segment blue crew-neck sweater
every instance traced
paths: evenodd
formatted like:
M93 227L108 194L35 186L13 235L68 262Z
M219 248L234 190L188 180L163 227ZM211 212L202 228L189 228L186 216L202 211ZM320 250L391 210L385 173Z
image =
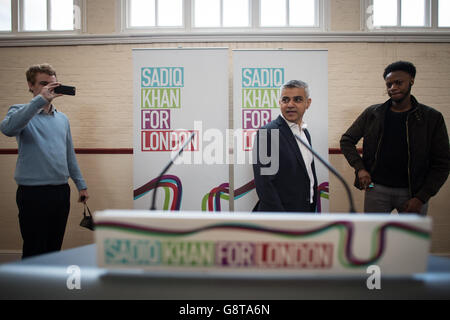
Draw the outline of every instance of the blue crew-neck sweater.
M0 128L4 134L11 137L15 135L18 145L18 156L15 173L14 177L18 185L30 186L49 185L59 185L67 183L70 176L75 183L79 191L87 188L86 184L83 178L77 162L73 146L69 122L66 115L55 110L49 114L39 111L49 102L40 95L36 95L28 104L21 104L11 106L5 118L1 123Z

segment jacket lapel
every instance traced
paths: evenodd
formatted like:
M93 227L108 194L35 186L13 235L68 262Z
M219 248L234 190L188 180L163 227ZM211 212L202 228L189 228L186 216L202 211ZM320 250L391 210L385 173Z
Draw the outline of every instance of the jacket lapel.
M295 137L294 136L291 130L284 119L283 119L280 114L276 120L277 123L281 134L287 142L288 147L289 147L295 156L297 160L304 170L306 170L306 166L305 164ZM282 145L280 140L280 142L280 148Z

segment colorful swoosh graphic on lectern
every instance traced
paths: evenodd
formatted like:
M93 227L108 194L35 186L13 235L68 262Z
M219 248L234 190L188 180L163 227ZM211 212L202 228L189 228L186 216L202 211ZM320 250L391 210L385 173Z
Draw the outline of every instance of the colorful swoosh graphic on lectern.
M159 187L163 187L165 192L163 210L174 210L178 211L181 207L182 193L182 185L181 181L177 176L171 175L163 175L159 184ZM157 177L137 189L133 191L134 200L138 199L146 194L155 188ZM170 190L172 190L173 196L172 201L170 201ZM170 208L168 207L170 203Z
M335 229L339 232L339 240L337 253L339 262L346 268L357 268L366 267L376 263L383 255L386 249L387 243L387 233L388 229L392 229L398 232L406 233L416 238L430 239L430 231L419 228L405 223L397 222L387 222L380 225L372 231L371 242L371 249L369 257L365 259L356 258L352 250L354 239L354 224L350 221L340 220L328 223L318 227L306 229L278 229L256 224L233 222L225 223L210 224L191 229L186 229L182 230L178 229L157 228L113 221L102 221L96 224L96 228L102 228L146 236L166 237L171 238L192 236L206 231L225 230L233 232L241 232L270 234L281 238L298 239L306 238L324 233L329 232Z

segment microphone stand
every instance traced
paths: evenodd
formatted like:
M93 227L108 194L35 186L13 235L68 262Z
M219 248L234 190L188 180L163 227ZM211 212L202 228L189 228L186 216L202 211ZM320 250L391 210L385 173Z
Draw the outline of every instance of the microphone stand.
M169 162L164 168L160 174L159 174L155 184L152 200L152 204L150 210L156 210L155 204L157 189L159 185L163 175L165 174L172 165L176 159L177 158L179 157L184 150L184 149L192 139L194 137L195 133L196 132L192 132L192 133L186 141L182 146L176 155L172 157L171 158Z
M335 175L343 184L346 190L348 198L350 203L350 207L349 212L352 213L356 213L352 196L350 189L348 185L341 175L325 160L316 152L309 146L309 144L304 141L298 135L294 134L295 138L301 142L317 159Z

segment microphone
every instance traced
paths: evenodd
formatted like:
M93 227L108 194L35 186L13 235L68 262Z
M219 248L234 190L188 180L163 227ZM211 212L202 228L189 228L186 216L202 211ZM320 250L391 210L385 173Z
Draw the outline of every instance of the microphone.
M325 160L316 152L310 147L308 143L307 143L301 139L301 137L295 134L294 133L295 138L301 142L318 160L342 182L346 190L350 205L349 212L352 213L356 213L352 196L350 189L348 185L341 175L340 175L336 169L335 169Z
M152 200L152 204L150 210L156 210L155 204L157 189L159 185L163 175L167 172L174 162L181 154L184 150L184 149L193 138L196 132L192 132L192 133L189 137L181 147L179 151L173 156L171 158L169 162L164 168L160 174L159 174L155 184Z

